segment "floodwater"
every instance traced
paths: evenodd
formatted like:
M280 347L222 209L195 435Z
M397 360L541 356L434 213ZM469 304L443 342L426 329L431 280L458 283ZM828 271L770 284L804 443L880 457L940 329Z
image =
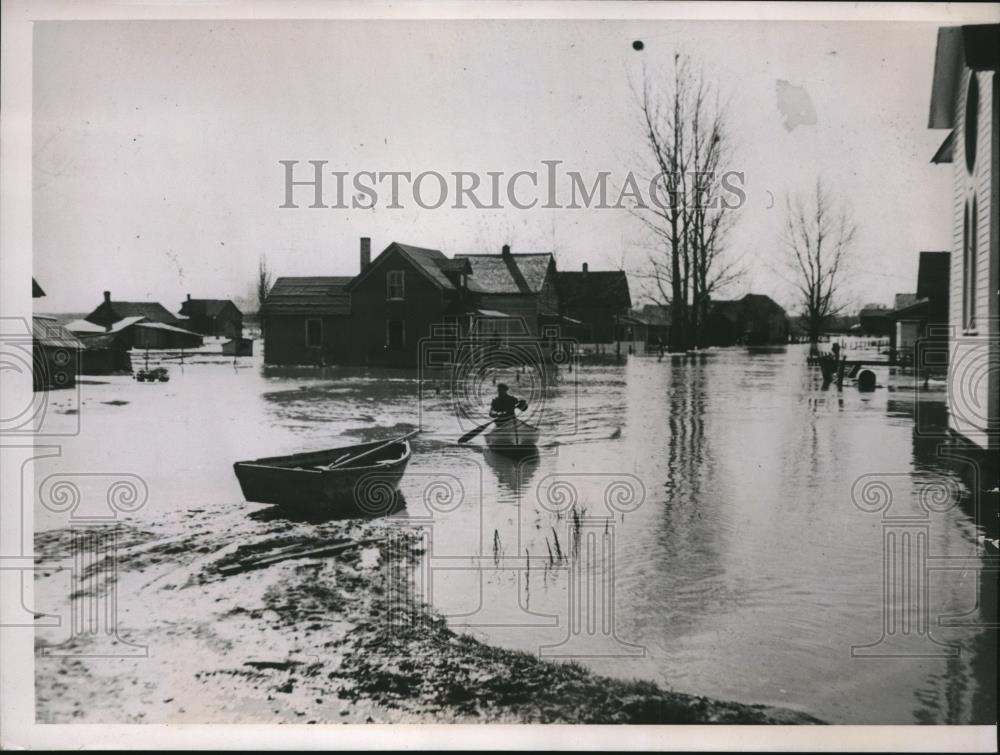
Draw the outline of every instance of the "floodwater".
M995 722L996 628L996 580L982 572L983 536L955 462L938 454L946 422L945 393L938 383L915 392L912 379L876 367L880 386L874 393L821 388L818 368L806 367L806 346L785 350L716 349L693 357L633 358L626 364L564 369L544 386L534 374L486 370L454 391L444 373L422 382L403 372L266 368L258 361L197 355L171 367L169 383L140 384L126 377L86 378L77 399L66 391L50 394L46 429L79 433L57 439L58 452L36 448L36 489L51 475L91 473L77 480L86 506L106 507L107 475L137 474L148 488L148 500L135 511L118 515L141 524L187 511L219 511L221 522L247 508L231 468L235 460L329 447L423 427L401 487L406 507L394 516L427 532L427 551L415 577L418 592L460 629L495 644L578 661L603 674L645 678L677 691L736 701L787 706L835 723ZM538 455L516 460L484 450L482 436L460 447L454 441L473 424L456 420L456 407L485 401L496 378L530 401L529 418L544 433ZM35 530L67 527L67 511L36 505Z

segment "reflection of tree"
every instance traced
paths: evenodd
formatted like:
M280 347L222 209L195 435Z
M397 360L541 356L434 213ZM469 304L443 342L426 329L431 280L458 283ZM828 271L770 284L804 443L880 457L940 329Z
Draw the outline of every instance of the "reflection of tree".
M693 502L699 500L701 473L707 452L704 429L705 397L705 377L704 362L696 364L674 366L682 368L671 370L671 383L669 389L667 427L667 479L665 483L668 498L676 502L686 500Z

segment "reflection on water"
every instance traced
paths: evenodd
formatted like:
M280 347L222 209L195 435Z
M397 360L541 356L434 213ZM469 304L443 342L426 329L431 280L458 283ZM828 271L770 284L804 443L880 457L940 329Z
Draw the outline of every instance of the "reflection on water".
M530 483L540 464L540 458L537 452L514 454L499 452L484 446L482 453L487 465L494 473L500 486L516 496L520 495Z
M577 369L540 390L535 424L543 430L538 454L517 460L455 441L470 425L458 422L445 379L420 383L406 372L338 369L232 369L231 363L188 364L167 383L147 387L119 377L82 388L81 435L66 439L60 456L37 461L36 480L54 471L120 471L142 475L150 488L150 502L133 516L157 518L178 510L213 507L221 512L266 510L243 502L231 468L235 460L349 444L421 426L401 489L405 519L428 530L424 593L453 625L496 643L556 657L571 655L604 674L645 677L680 691L742 701L792 706L833 722L879 723L995 721L996 629L996 575L980 574L982 547L975 500L963 483L963 461L945 442L945 399L877 370L881 389L865 395L850 387L823 389L819 369L806 367L806 345L783 350L725 350ZM872 480L891 501L891 512L923 526L930 641L961 648L957 657L856 657L851 648L877 645L903 596L884 593L884 546L893 524L885 511L858 505L856 484ZM65 519L39 510L35 527L65 526Z

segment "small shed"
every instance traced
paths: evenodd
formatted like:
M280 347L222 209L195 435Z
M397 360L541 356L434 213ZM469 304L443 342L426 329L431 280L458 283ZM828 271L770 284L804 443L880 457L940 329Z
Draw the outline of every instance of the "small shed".
M32 319L33 351L33 390L38 391L73 387L80 370L80 356L83 346L79 339L57 322L54 317L34 315Z
M188 349L202 347L204 338L199 334L188 331L174 326L156 322L139 322L134 325L133 346L140 349Z

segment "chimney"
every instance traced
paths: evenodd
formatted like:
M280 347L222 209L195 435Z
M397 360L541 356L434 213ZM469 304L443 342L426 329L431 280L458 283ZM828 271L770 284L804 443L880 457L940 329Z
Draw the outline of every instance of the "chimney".
M187 296L187 301L189 301L191 300L191 296L189 292L186 296Z
M588 272L588 264L589 263L585 262L582 265L582 272L585 274L589 273Z
M111 298L111 292L106 290L103 293L104 301L105 303L110 304Z
M502 256L507 257L511 255L510 247L507 243L502 246Z
M371 262L371 239L368 237L361 237L360 242L360 272L363 272Z

